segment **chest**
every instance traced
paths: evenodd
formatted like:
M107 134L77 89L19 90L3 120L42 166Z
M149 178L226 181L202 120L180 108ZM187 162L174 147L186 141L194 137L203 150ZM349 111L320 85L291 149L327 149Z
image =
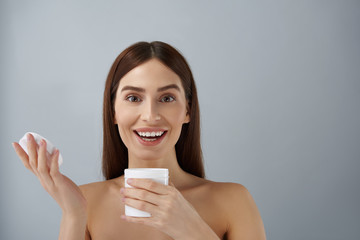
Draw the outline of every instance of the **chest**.
M124 204L120 201L119 197L111 196L107 197L103 196L103 200L97 203L96 206L91 206L91 210L89 216L88 225L92 240L131 240L139 239L144 240L151 239L166 240L171 238L162 232L154 228L141 224L130 223L125 221L120 218L124 213ZM222 240L226 230L226 221L225 216L222 215L221 206L213 199L205 195L189 192L182 193L184 197L196 210L202 218L212 229Z

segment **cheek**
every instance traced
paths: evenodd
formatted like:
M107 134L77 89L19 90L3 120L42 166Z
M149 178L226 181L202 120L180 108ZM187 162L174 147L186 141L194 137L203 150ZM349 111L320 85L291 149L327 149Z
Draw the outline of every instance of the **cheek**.
M175 108L171 109L170 109L167 115L169 120L174 126L175 128L175 125L179 127L181 129L182 126L186 117L186 111L184 110L185 108L183 106Z
M121 102L118 102L115 106L115 119L117 124L120 125L125 125L129 122L130 122L134 115L134 111L132 111L132 108L126 107L126 105Z
M118 125L118 129L120 136L125 144L127 136L127 131L133 122L134 120L134 113L125 109L119 107L115 109L116 124Z

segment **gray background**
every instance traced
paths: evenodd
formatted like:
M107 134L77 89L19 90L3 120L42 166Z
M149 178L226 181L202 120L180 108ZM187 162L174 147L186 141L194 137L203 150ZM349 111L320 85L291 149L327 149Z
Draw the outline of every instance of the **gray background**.
M0 160L1 174L0 239L57 239L61 213L60 209L31 173L22 164L11 147L11 142L16 141L27 131L35 131L49 138L61 151L64 158L62 172L79 184L101 180L102 96L106 76L115 57L126 47L135 42L159 40L172 44L182 52L190 64L198 86L202 120L202 139L207 177L212 180L237 182L247 187L254 197L262 216L269 239L360 239L360 192L359 188L360 156L360 46L360 1L168 1L19 1L1 0L0 5L1 42L0 95L1 119Z

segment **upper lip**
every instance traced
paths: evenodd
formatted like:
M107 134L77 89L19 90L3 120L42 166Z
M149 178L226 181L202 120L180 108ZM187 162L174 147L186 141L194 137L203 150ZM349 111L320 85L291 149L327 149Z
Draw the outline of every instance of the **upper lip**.
M163 132L167 131L166 129L162 128L136 128L138 129L134 129L134 131L139 132Z

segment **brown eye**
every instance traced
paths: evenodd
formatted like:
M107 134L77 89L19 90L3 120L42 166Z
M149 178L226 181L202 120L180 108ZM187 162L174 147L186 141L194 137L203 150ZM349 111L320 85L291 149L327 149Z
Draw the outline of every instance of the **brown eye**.
M166 102L171 102L175 101L175 98L172 96L164 96L160 101L165 103Z
M132 102L140 102L141 100L141 99L135 96L131 95L129 96L127 96L126 99L127 101Z

